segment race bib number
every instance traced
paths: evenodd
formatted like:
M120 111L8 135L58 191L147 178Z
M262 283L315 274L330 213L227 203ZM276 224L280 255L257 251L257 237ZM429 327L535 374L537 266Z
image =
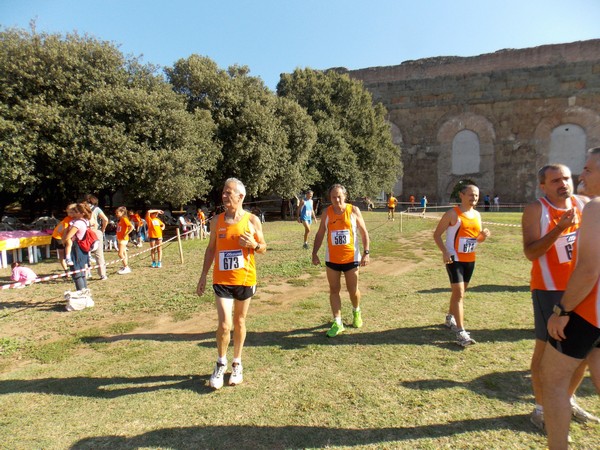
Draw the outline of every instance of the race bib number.
M561 264L570 262L572 260L573 252L573 246L575 242L576 238L576 232L574 232L569 234L560 236L556 241L554 245L557 253L559 262Z
M236 250L221 251L219 254L219 271L229 271L244 268L244 259L242 249Z
M459 243L458 252L463 253L470 253L474 252L477 245L477 240L474 238L464 238L464 237L459 239Z
M336 246L343 245L348 245L350 242L350 230L337 230L331 232L331 239L332 245Z

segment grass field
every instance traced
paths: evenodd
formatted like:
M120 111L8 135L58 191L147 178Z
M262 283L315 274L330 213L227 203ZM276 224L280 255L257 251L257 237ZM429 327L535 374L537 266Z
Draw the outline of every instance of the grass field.
M216 356L215 341L216 315L211 295L195 296L206 240L183 241L184 264L180 264L177 244L166 245L163 270L149 268L148 252L131 259L132 274L118 277L115 264L109 267L109 280L89 282L97 306L80 312L64 313L63 291L73 287L63 280L0 292L0 449L239 448L243 449L278 448L545 448L545 438L532 427L528 417L533 405L528 368L533 347L532 314L528 288L529 264L521 253L520 213L481 213L493 235L479 249L477 267L466 299L466 327L479 344L465 349L454 344L454 335L442 325L449 297L449 285L440 254L431 237L436 220L407 217L390 223L383 212L364 213L371 238L371 265L360 271L364 328L351 329L335 339L324 338L330 319L325 268L310 266L309 251L301 249L302 227L295 222L269 222L263 227L270 251L258 257L259 285L247 322L249 332L244 353L244 384L214 392L207 386ZM571 425L574 448L593 449L600 447L600 427ZM578 392L580 405L599 415L600 402L588 377ZM40 276L58 272L59 265L54 259L32 266ZM350 303L343 292L344 320L351 322ZM3 269L0 276L7 283L10 271ZM106 254L108 262L116 259L116 252Z

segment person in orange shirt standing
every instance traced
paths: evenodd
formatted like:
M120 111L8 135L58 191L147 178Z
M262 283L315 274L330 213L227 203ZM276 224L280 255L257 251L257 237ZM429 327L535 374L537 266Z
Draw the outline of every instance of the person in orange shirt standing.
M360 306L361 294L358 287L359 271L359 266L366 266L369 261L369 235L361 213L358 207L346 203L347 192L344 186L335 183L329 190L331 205L323 211L319 228L316 234L312 254L312 262L315 266L320 264L318 252L325 238L326 240L326 252L325 256L327 277L329 285L329 292L330 304L333 316L333 323L325 336L334 337L346 330L342 321L340 292L341 288L341 276L343 272L353 309L353 327L360 328L363 324ZM363 252L361 256L357 231L360 235L363 246Z
M200 238L205 240L206 236L206 217L204 212L200 207L197 212L197 218L199 222L200 230Z
M229 385L238 385L243 381L242 352L246 336L245 320L249 309L251 299L256 291L256 278L255 253L264 254L267 248L259 218L243 209L243 201L247 192L241 181L235 178L229 178L225 183L222 193L222 199L225 212L212 217L210 225L211 233L204 257L203 267L196 291L199 296L203 295L206 289L208 272L214 261L213 280L213 287L218 315L218 326L216 334L218 358L208 384L215 389L220 389L224 383L224 376L227 369L227 351L230 341L230 334L233 327L234 350L231 374L229 380Z
M531 380L536 404L529 420L541 431L545 431L541 373L541 362L548 339L547 322L553 312L554 306L559 303L575 265L573 251L584 205L589 201L587 197L573 195L573 186L570 168L561 164L549 164L542 167L538 172L539 189L544 193L543 197L525 207L522 218L523 247L525 255L532 263L530 287L534 314L535 343L531 363ZM574 375L570 388L572 412L573 418L581 422L598 422L598 419L580 407L575 401L574 393L583 379L587 364L582 363Z
M162 210L151 209L146 212L146 221L148 233L148 238L150 242L152 263L151 264L151 268L162 268L162 248L163 232L165 225L158 216L158 214L163 214Z
M415 205L415 196L411 194L409 198L410 206L410 207L414 209Z
M123 263L123 267L116 273L120 274L126 274L131 273L131 269L128 265L127 247L129 240L129 235L134 228L127 216L127 210L125 206L120 206L115 210L115 215L119 221L117 225L117 230L116 235L118 246L118 255L121 259Z
M388 220L390 220L394 221L394 217L395 209L397 205L398 201L397 200L393 195L393 193L390 193L388 197L387 205L388 209Z
M449 309L446 319L445 325L456 333L457 343L464 347L477 343L464 328L464 309L463 302L466 291L475 267L475 252L476 246L490 236L490 230L482 228L480 213L475 210L479 197L479 190L477 186L469 184L463 186L459 193L461 204L446 212L440 220L433 234L435 243L442 252L442 258L448 273L451 285L451 295ZM444 232L446 233L446 243L441 239Z
M53 231L52 236L52 241L51 248L57 250L57 256L64 271L67 272L69 271L69 267L66 261L67 255L65 249L65 245L63 242L63 235L66 234L66 230L68 229L71 222L73 220L71 216L67 214L67 216L60 222L56 226ZM77 205L74 203L67 205L66 211L68 212L71 208L72 209Z

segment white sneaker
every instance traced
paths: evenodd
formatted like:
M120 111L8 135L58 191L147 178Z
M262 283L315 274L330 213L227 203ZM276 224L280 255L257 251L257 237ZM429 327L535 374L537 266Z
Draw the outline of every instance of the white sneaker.
M456 332L457 342L457 344L463 347L466 347L470 345L476 344L476 341L470 337L470 335L467 331L463 330Z
M536 407L534 409L530 416L530 422L538 429L543 432L545 432L545 427L543 411L539 411Z
M229 379L229 385L232 386L238 385L242 383L243 381L243 368L241 363L233 363L232 366L232 372Z
M227 367L225 364L221 364L217 363L213 372L210 378L209 383L210 387L215 389L219 389L223 386L224 382L224 375L226 371Z
M597 417L583 409L583 408L574 401L571 405L572 416L575 421L582 423L600 423L600 418Z
M131 268L128 266L121 268L117 273L122 275L123 274L127 274L131 273Z
M451 329L451 331L456 332L458 331L458 329L455 318L454 317L452 314L447 314L446 317L445 322L445 326Z

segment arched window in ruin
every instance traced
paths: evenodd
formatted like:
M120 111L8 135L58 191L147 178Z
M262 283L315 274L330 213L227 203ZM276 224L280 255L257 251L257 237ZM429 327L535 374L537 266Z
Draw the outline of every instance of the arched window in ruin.
M480 155L480 143L478 135L475 132L465 129L458 132L454 137L452 143L452 174L457 175L461 175L479 173L480 169L481 156Z
M550 134L550 142L548 158L548 163L557 163L564 164L570 168L573 174L580 175L586 160L587 138L585 130L580 126L572 123L568 123L555 127Z

